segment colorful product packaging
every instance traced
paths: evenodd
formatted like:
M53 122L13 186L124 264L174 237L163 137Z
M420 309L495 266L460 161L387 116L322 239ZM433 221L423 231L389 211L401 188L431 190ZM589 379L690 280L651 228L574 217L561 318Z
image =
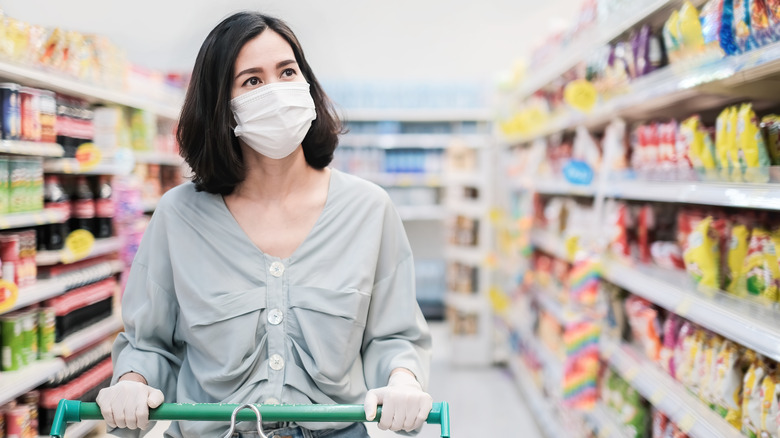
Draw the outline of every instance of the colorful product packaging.
M0 345L2 349L2 353L0 356L0 362L3 371L15 371L21 368L24 362L24 356L23 345L24 341L23 334L23 320L18 313L13 313L0 316L0 333L2 336L2 341Z
M742 409L742 432L750 438L758 438L761 425L761 387L763 380L767 373L766 364L754 352L750 351L746 354L746 359L749 361L750 365L744 377L743 382Z
M748 295L769 303L777 301L778 295L778 279L780 279L780 269L772 235L767 230L760 228L755 228L752 232L748 248L748 252L742 272Z
M741 406L742 395L743 373L740 358L740 350L738 346L732 342L727 340L723 344L717 356L716 363L716 372L714 378L714 399L717 412L725 419L737 429L740 429L742 420L742 404Z
M56 314L54 308L47 307L39 309L38 314L38 355L39 359L47 359L53 357L54 353L56 322Z
M768 373L761 385L761 427L758 435L763 438L765 437L778 438L777 431L777 424L776 420L780 411L780 407L778 398L780 397L780 371L775 369Z
M17 158L11 158L9 161L9 171L10 187L9 196L10 200L9 207L9 213L15 213L26 211L28 187L27 162L25 159Z
M686 268L697 284L712 289L718 289L720 286L720 257L718 241L713 226L714 219L710 216L700 221L692 227L692 231L688 237L687 246L683 254L683 258L685 262Z
M21 87L17 84L11 83L0 83L0 110L2 113L2 139L7 140L19 140L21 133L21 112L19 98L19 91Z
M766 146L771 159L772 165L776 165L780 164L780 116L776 115L767 115L761 119L761 126L766 142Z
M10 207L10 184L9 161L6 157L0 157L0 214L8 214Z

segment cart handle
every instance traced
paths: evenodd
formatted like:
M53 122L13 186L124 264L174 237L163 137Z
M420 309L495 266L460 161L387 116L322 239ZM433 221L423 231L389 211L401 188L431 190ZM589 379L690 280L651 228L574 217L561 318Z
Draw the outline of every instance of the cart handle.
M264 421L325 422L367 422L363 405L257 405L258 408ZM149 420L229 421L238 404L198 404L164 403L157 408L150 409ZM103 420L98 404L64 399L59 402L54 418L50 435L53 438L63 438L67 423L79 422L83 420ZM434 403L426 421L430 424L441 424L441 438L450 438L449 406L447 402ZM237 417L238 421L256 421L255 413L245 410L238 413ZM381 414L381 405L377 410L375 422L379 421Z

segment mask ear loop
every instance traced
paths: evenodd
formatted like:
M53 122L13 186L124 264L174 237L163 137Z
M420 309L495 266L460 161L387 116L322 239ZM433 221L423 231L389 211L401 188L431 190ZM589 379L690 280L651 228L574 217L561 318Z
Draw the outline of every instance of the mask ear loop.
M258 408L255 405L247 403L239 406L234 410L231 416L231 421L230 428L227 433L223 438L231 438L235 430L236 419L238 412L244 409L248 408L252 410L256 415L256 422L258 433L261 438L267 438L263 431L262 426L262 418Z

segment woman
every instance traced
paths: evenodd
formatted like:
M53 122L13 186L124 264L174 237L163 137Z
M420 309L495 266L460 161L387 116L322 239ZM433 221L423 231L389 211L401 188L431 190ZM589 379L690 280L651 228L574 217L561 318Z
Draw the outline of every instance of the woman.
M405 432L419 429L431 408L431 397L423 391L429 374L430 334L415 299L412 254L399 217L385 192L373 184L328 168L342 127L307 62L295 35L282 21L256 13L238 13L224 20L208 35L197 57L177 132L182 154L193 171L193 182L175 188L162 197L136 256L123 299L124 330L114 345L114 383L100 392L97 401L110 428L147 429L149 409L167 402L322 404L363 402L368 420L375 418L377 404L384 405L379 428ZM299 438L368 437L363 423L264 424L267 434ZM226 425L202 422L174 423L165 435L172 437L213 437L226 430ZM248 424L240 435L251 436Z

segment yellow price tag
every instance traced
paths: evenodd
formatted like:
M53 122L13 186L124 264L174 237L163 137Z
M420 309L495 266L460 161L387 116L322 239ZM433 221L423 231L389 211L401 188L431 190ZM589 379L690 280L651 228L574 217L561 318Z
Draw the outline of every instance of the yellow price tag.
M565 244L565 248L566 256L568 261L574 261L576 255L579 249L579 236L571 236L566 239Z
M506 294L497 286L494 286L490 288L489 294L491 302L495 311L500 314L506 311L510 306L510 300Z
M677 424L681 431L687 434L692 430L696 422L695 418L691 413L686 413L683 417Z
M78 162L81 171L88 171L94 169L100 162L102 158L101 151L92 143L85 143L78 147L75 157Z
M688 298L684 298L676 307L675 312L673 312L680 316L685 317L686 317L691 309L692 305L692 301Z
M0 229L5 229L10 228L10 223L7 221L3 215L0 215Z
M18 286L14 283L10 281L4 280L0 280L0 313L10 310L15 304L18 298Z
M494 207L490 209L489 214L489 218L492 224L496 225L501 223L503 220L505 216L504 212L501 208Z
M631 367L625 372L624 376L625 380L629 382L630 383L638 376L639 372L639 371L638 367Z
M72 231L65 240L65 249L62 258L64 263L71 263L88 257L92 251L94 245L95 239L92 233L82 229Z
M654 391L651 395L649 399L650 403L656 406L658 406L664 398L665 398L666 394L663 390L659 388Z
M594 108L598 98L598 94L594 86L588 81L584 79L578 79L567 84L564 90L564 99L571 107L588 114Z

